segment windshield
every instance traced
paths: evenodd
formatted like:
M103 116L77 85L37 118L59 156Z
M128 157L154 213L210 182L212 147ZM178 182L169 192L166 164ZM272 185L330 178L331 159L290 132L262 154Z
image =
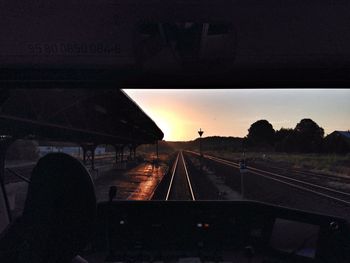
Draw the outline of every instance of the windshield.
M139 120L152 120L148 127L145 122L136 122L137 118L133 115L133 129L123 131L120 125L113 133L125 136L132 133L134 141L115 143L98 143L90 144L80 141L69 140L69 136L63 140L44 139L41 133L36 137L17 139L12 142L6 152L4 183L12 216L16 218L21 214L32 169L40 158L52 152L63 152L73 156L82 162L89 171L94 182L98 202L114 200L253 200L292 208L345 217L350 214L350 126L349 113L350 90L338 89L289 89L179 90L133 90L125 89L122 93L131 105L137 105L134 114L140 114ZM93 127L94 131L104 128L111 119L113 124L120 117L120 122L126 125L130 123L126 105L119 104L115 106L123 115L112 115L110 102L101 100L92 107L95 116L90 112L90 119L79 125L71 107L56 107L57 113L46 113L53 120L60 120L61 125ZM148 136L141 134L143 128L152 131L160 129L164 135L162 139L147 141ZM82 112L86 109L82 99L74 110ZM10 113L11 107L5 101L1 114ZM102 119L98 126L90 126ZM40 116L40 105L35 111ZM60 110L65 111L63 115L59 114ZM133 132L140 126L141 130Z

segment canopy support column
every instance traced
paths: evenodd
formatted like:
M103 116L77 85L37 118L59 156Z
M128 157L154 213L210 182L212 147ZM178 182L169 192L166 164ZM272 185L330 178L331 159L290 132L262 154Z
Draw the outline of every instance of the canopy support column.
M89 162L91 166L92 171L93 170L95 170L95 162L94 164L95 158L95 150L97 146L96 144L85 144L81 146L83 150L83 161L86 166Z
M117 164L118 163L118 159L120 158L118 158L119 152L119 147L115 145L114 144L115 152L115 163Z
M133 160L136 160L136 150L137 146L133 146Z
M83 162L86 166L86 151L87 151L85 146L81 146L81 147L83 151Z
M121 160L120 158L121 162L121 164L124 160L124 146L122 146L121 149L120 153L121 155Z
M123 145L120 145L116 144L114 145L113 145L115 149L115 163L119 163L118 162L119 159L121 164L123 161L123 156L122 158L123 152Z
M158 162L159 156L159 152L158 143L158 139L156 142L156 156Z

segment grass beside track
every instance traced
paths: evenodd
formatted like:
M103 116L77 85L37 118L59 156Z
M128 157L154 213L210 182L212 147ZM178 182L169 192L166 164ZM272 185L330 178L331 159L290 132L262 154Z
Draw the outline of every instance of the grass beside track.
M329 154L291 154L285 153L265 152L246 152L245 157L248 163L251 162L257 162L255 163L264 162L265 164L274 165L280 167L294 169L300 169L327 174L346 177L350 177L350 154L345 155ZM214 151L205 151L206 154L212 155L223 158L237 161L243 157L242 152Z

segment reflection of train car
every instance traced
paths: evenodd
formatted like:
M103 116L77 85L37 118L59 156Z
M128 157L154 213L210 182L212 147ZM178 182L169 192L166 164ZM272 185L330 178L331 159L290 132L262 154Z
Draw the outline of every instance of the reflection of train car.
M209 60L216 61L224 60L226 62L230 60L233 62L236 50L236 32L235 32L232 24L222 23L205 23L203 26L203 31L201 49L201 55Z
M173 63L178 67L191 68L195 65L198 69L203 70L203 64L207 67L214 69L224 63L233 63L235 53L236 37L233 27L230 23L199 23L195 22L173 23L159 23L143 23L139 25L140 42L137 45L139 50L137 53L145 67L150 66L161 61L166 61L167 65Z
M146 4L135 1L77 1L73 4L63 1L48 4L40 0L34 5L18 8L16 3L1 8L3 20L0 33L7 38L1 38L0 56L2 65L12 69L20 67L34 70L37 77L43 79L59 77L64 68L76 69L65 78L78 79L110 79L133 87L140 86L151 86L152 79L147 76L158 75L159 86L173 86L175 77L177 86L202 85L218 83L225 86L253 83L257 80L266 87L277 86L281 83L290 87L301 84L304 80L314 87L319 87L318 78L323 79L322 85L341 85L348 77L349 51L349 39L346 26L349 22L346 3L333 4L330 0L323 0L315 9L313 2L298 4L289 3L278 5L271 1L262 7L260 1L222 1L216 2L206 1L201 4L194 2L173 1L170 3ZM79 72L79 68L89 69L89 73ZM181 78L179 74L192 76L190 78ZM111 69L120 69L120 75ZM23 71L19 76L25 78ZM320 20L326 21L320 26ZM207 71L201 76L200 71Z

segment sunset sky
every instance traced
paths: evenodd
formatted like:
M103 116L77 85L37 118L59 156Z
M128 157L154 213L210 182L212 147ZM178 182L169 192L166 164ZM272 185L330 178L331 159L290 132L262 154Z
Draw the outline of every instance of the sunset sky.
M201 127L204 132L203 137L212 136L228 136L243 137L247 135L250 125L260 119L266 119L273 125L274 129L287 128L294 128L299 121L304 118L311 118L319 125L325 129L325 136L335 130L350 130L350 89L285 89L281 90L275 89L256 90L252 89L241 90L197 89L148 90L144 89L123 89L154 121L164 131L164 139L170 141L176 141L193 140L199 136L197 132Z

